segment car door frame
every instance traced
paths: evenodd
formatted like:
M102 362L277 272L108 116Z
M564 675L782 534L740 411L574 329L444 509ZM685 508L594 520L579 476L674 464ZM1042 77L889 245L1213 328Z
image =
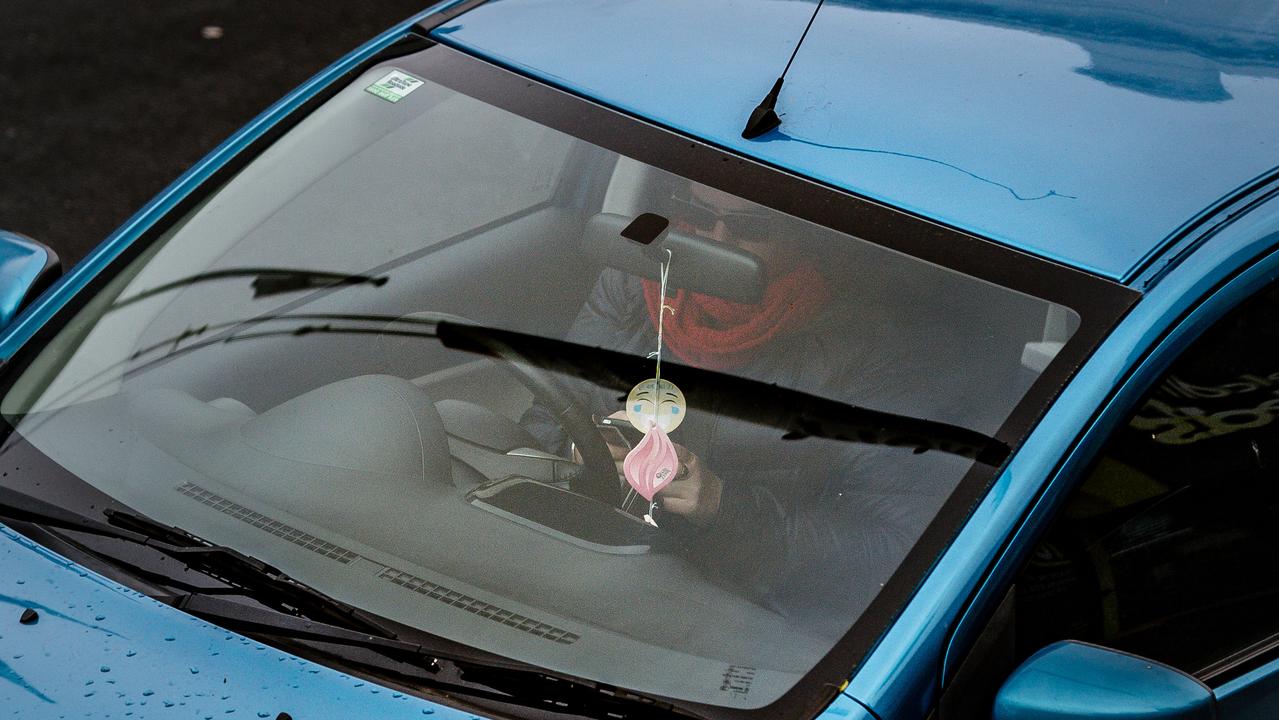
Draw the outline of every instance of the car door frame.
M1279 203L1273 191L1241 218L1219 227L1176 267L1153 274L1144 298L1104 343L1089 366L1109 355L1112 362L1121 358L1127 347L1128 369L1106 399L1086 421L1070 447L1042 485L1042 489L1002 548L951 630L937 680L944 714L945 698L974 680L963 672L964 660L993 652L1002 652L1000 636L1008 619L1009 595L1015 575L1039 536L1050 527L1065 500L1116 429L1127 419L1148 390L1204 331L1264 287L1279 280ZM1267 678L1279 684L1279 658L1215 688L1219 698L1228 703L1232 696L1242 697L1255 684ZM1064 423L1055 428L1051 411L1021 452L1036 452L1035 437L1044 433L1061 435L1070 428ZM1091 381L1086 368L1071 384ZM993 669L999 663L986 663L989 672L1003 672L1006 668Z

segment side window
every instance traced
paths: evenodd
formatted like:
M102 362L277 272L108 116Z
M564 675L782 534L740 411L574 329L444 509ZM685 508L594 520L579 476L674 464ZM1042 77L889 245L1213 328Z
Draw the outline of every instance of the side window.
M1279 385L1279 285L1273 285L1232 312L1199 338L1171 367L1112 438L1024 568L1017 581L1016 638L1021 658L1058 639L1080 639L1154 659L1209 680L1227 671L1250 650L1279 637Z

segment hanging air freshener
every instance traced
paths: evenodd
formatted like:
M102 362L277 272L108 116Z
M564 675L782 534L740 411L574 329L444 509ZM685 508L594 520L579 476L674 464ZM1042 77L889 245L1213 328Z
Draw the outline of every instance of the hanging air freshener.
M642 496L651 503L656 494L673 480L679 468L678 457L673 443L659 425L652 425L643 438L627 455L623 463L624 473L632 487Z
M634 491L649 501L650 505L645 521L656 526L654 517L657 506L654 496L675 479L681 467L674 445L667 435L683 422L686 411L686 403L682 392L672 382L661 379L661 359L664 316L671 308L665 304L667 280L672 257L670 250L666 249L667 258L660 269L660 295L662 303L658 316L657 351L651 355L656 361L655 377L639 382L627 396L626 415L631 424L645 433L644 437L626 456L623 463L623 474ZM623 507L629 508L634 495L628 495Z

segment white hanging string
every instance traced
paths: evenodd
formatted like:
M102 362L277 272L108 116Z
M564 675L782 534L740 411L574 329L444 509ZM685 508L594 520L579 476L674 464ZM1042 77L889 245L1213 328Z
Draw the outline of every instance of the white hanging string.
M669 248L664 248L666 260L660 264L659 277L659 308L657 334L657 350L647 356L651 359L655 359L654 397L655 409L658 405L661 391L661 360L663 345L664 315L669 311L674 315L674 308L666 304L668 277L673 254ZM632 488L627 494L622 505L624 511L629 512L634 500L638 497L638 493ZM649 512L644 519L651 525L656 526L653 515L658 504L655 499L650 503ZM645 428L647 434L650 428Z
M659 277L660 283L658 327L657 328L657 351L648 357L656 359L655 379L656 383L655 391L660 392L661 384L661 362L663 343L663 335L664 317L667 311L674 313L674 308L666 304L667 290L667 284L670 267L673 256L670 248L664 248L667 258L660 265Z

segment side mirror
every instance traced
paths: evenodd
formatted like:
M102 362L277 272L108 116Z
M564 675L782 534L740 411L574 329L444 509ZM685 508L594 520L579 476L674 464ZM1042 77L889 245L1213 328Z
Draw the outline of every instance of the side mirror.
M1217 703L1212 691L1193 677L1162 664L1124 653L1075 641L1062 641L1049 646L1027 659L1006 681L997 694L993 716L997 720L1064 720L1068 718L1107 718L1111 720L1213 720Z
M8 326L28 302L58 279L62 273L61 263L56 253L45 245L25 236L12 232L0 230L0 329Z

